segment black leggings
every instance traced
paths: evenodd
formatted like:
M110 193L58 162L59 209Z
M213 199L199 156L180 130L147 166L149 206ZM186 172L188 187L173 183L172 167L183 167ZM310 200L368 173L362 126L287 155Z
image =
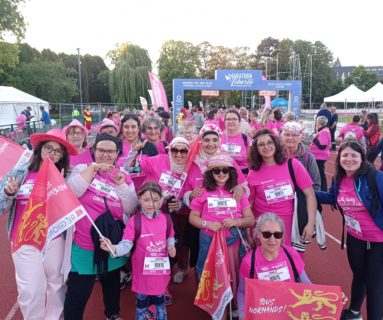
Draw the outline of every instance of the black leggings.
M316 160L320 175L321 181L321 189L319 190L327 192L327 183L325 171L325 164L326 160Z
M347 237L347 254L350 266L353 273L353 276L351 292L351 301L350 308L355 311L360 311L365 297L367 297L367 320L383 320L383 243L371 242L362 241L348 234ZM368 243L371 247L368 248Z
M70 272L67 284L68 288L64 304L64 320L82 320L84 311L88 300L92 292L96 275L81 275L76 272ZM117 269L100 276L99 280L101 284L103 293L104 309L105 307L104 313L107 318L111 317L113 315L119 315L120 307L120 269Z

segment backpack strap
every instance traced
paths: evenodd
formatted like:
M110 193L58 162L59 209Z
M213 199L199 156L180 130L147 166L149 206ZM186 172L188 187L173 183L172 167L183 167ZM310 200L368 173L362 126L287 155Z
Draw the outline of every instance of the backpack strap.
M248 139L247 134L246 136L243 132L242 135L242 136L244 144L247 149L248 146Z
M142 222L141 217L141 211L138 211L134 216L134 236L133 245L136 245L137 241L139 238L141 234L141 226Z
M373 219L376 215L379 207L377 191L376 174L376 170L373 168L372 168L368 170L367 175L367 179L369 190L370 191L372 195L372 198L371 215Z
M108 204L107 203L106 197L103 197L104 202L106 210L106 211L110 211L109 208Z
M250 275L250 279L253 279L254 277L255 261L255 254L256 248L253 248L252 251L251 256L251 260Z
M293 260L290 254L287 249L283 246L282 247L287 257L292 268L294 274L294 278L296 283L301 283L301 280L295 265Z
M297 182L296 182L294 170L292 164L292 158L289 158L288 161L288 167L291 179L294 185L295 192L298 189Z
M166 238L167 240L170 236L172 227L172 224L170 215L165 213L166 221Z

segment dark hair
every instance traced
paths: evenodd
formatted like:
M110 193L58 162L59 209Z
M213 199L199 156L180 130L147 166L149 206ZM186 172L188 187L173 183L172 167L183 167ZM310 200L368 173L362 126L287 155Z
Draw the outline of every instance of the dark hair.
M218 109L216 108L214 108L209 111L207 116L208 120L213 120L215 115L216 114L218 113Z
M203 185L206 189L207 190L211 191L215 190L218 186L215 179L214 178L213 174L213 170L209 170L205 172L204 177ZM230 167L229 168L229 178L226 182L224 188L228 191L232 190L237 184L238 186L238 174L236 168Z
M378 124L378 122L379 122L377 113L371 113L367 114L367 119L370 120L371 124L374 125Z
M131 120L133 120L138 123L137 124L139 132L138 135L138 139L140 139L141 125L138 115L131 113L125 114L121 121L120 128L119 138L120 137L122 137L123 131L123 126L126 121Z
M33 154L30 161L28 168L29 171L37 172L40 168L43 161L41 155L42 149L45 144L51 140L46 140L48 141L43 141L37 144L35 148L33 150ZM68 174L69 168L69 155L66 149L63 145L60 144L63 150L63 155L59 160L59 161L55 163L56 168L61 172L62 169L64 169L64 175Z
M356 177L365 175L369 169L374 167L371 163L367 161L365 148L358 142L356 141L348 141L343 143L342 143L339 148L337 156L335 162L335 172L334 176L336 182L340 183L342 179L346 176L346 172L345 171L340 164L340 160L341 154L344 149L348 147L357 152L360 153L361 157L361 164L358 170L357 169L354 176Z
M225 119L226 121L227 114L232 113L237 115L239 121L241 121L241 117L239 113L236 109L232 108L228 110L225 115Z
M161 199L162 195L162 191L161 188L159 184L154 182L148 182L144 184L137 193L137 196L140 197L147 191L157 193L160 197Z
M360 116L358 115L354 115L352 119L352 122L359 122L360 120Z
M256 170L256 171L260 169L261 165L263 162L262 156L258 153L257 142L258 138L263 135L269 135L273 141L275 145L275 150L274 159L277 164L283 164L287 158L283 147L278 137L273 135L269 129L262 129L257 132L254 136L252 145L251 145L248 159L249 163L250 169Z
M277 109L274 109L273 114L274 114L274 118L276 121L280 121L282 118L282 113L280 109L279 108L275 108Z
M158 107L156 111L158 114L165 111L165 108L161 106L159 107Z

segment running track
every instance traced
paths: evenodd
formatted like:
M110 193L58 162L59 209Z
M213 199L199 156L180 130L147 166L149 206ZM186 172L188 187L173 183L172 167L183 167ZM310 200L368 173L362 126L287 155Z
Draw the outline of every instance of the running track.
M351 273L348 264L345 250L340 250L341 227L342 221L339 212L332 212L328 206L324 207L324 221L327 234L327 250L321 251L314 241L307 250L305 256L306 270L312 282L320 284L339 285L349 298L350 293L351 279ZM21 320L22 316L16 302L17 296L13 264L11 258L9 241L7 237L6 226L8 214L0 216L0 285L1 289L0 302L0 319L7 320ZM191 273L186 278L184 283L179 285L171 284L170 289L173 295L173 305L168 307L168 320L192 320L199 319L204 320L210 319L205 312L193 306L193 303L196 287ZM84 319L106 319L103 315L103 309L102 296L99 284L97 282L87 306ZM120 315L125 319L134 319L135 306L133 295L128 287L121 293L121 310ZM334 170L334 161L335 154L332 152L332 158L326 164L326 172L329 184ZM366 320L365 309L363 315ZM381 163L376 163L377 166Z

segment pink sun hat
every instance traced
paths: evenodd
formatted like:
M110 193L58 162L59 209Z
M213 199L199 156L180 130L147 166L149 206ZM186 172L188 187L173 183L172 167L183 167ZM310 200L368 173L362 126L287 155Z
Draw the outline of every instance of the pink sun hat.
M45 133L36 133L31 135L30 138L30 142L32 146L32 148L34 148L41 142L54 141L62 145L66 150L69 155L75 155L78 153L76 148L72 145L66 140L66 136L63 130L59 129L52 129Z

